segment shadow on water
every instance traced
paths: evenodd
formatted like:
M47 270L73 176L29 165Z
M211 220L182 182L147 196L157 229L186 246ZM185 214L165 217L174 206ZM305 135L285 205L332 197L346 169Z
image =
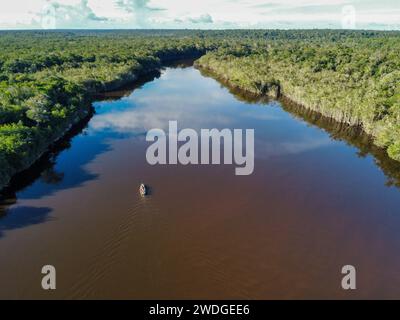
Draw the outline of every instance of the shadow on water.
M142 75L138 80L123 86L116 90L105 92L100 93L94 96L94 101L111 101L121 99L121 98L130 96L134 90L140 89L144 85L155 80L156 79L160 78L161 74L160 71L156 70L147 74Z
M155 80L160 78L163 70L167 68L184 69L193 66L195 60L191 59L184 59L180 60L172 61L164 63L163 68L162 66L161 72L158 70L156 70L147 74L142 75L138 80L121 87L117 90L106 92L100 93L95 96L95 101L111 101L120 99L125 97L129 97L133 91L139 89L144 85Z
M4 237L4 234L6 231L18 229L33 225L40 224L51 220L49 216L52 210L51 208L43 207L34 207L24 206L12 208L7 209L0 206L0 238Z
M192 67L194 63L194 59L188 58L190 59L184 59L167 62L164 64L164 68L168 67L171 68L180 69L184 69L190 67Z
M89 172L84 168L99 155L110 150L110 146L105 141L111 134L112 138L124 137L117 134L106 133L101 137L93 137L86 134L89 122L95 112L94 109L91 115L76 125L61 139L51 146L47 152L28 169L14 176L7 187L0 192L0 239L4 230L15 229L47 221L51 208L11 207L17 203L17 199L37 199L54 194L58 191L79 187L84 183L97 179L98 175ZM135 90L159 77L161 73L157 71L142 77L137 81L115 91L99 94L94 97L93 101L103 101L116 100L129 95ZM73 140L82 134L86 138L79 141ZM71 152L67 159L63 159L64 152ZM72 158L74 159L73 163L67 160ZM74 149L70 148L74 142ZM35 188L28 188L34 184Z
M7 187L0 192L0 238L4 236L4 231L21 228L49 221L49 215L52 210L51 208L38 208L25 206L13 207L19 199L37 199L54 194L58 191L78 187L88 181L97 179L98 175L88 172L84 167L99 155L110 150L110 145L105 142L106 137L119 138L125 137L114 133L107 133L100 137L92 137L85 134L89 122L96 111L92 110L91 115L76 125L61 139L51 146L47 152L28 169L14 176ZM145 84L161 77L161 71L156 71L142 76L138 80L114 91L102 93L93 97L93 101L108 101L117 100L131 95L134 90L139 89ZM193 59L169 63L164 67L184 68L193 64ZM62 161L63 154L68 151L74 153ZM78 142L74 139L81 135L87 135ZM69 162L70 157L74 159L73 163ZM70 149L73 141L75 147ZM34 184L35 188L28 188Z
M200 72L202 76L216 80L220 83L221 87L226 88L238 101L243 102L249 104L260 104L265 105L271 103L271 98L265 95L260 95L249 92L233 86L224 79L215 75L211 72L207 70L202 68L196 67L196 69Z
M334 120L334 119L323 116L321 113L308 109L301 105L295 103L289 99L283 97L279 100L281 108L296 118L325 131L332 139L344 142L353 147L355 147L360 151L356 154L360 157L366 157L371 154L374 158L375 164L380 168L387 178L386 186L395 186L400 188L400 163L390 158L384 149L378 147L372 143L372 138L368 135L359 127L351 126ZM215 79L235 97L238 101L255 104L267 104L272 100L266 96L253 94L232 86L223 79L217 77L212 73L204 69L198 68L203 76Z
M368 135L359 127L351 126L338 122L333 119L325 117L319 113L292 102L289 99L281 98L281 107L295 117L321 129L328 133L332 139L342 141L353 147L355 147L359 150L357 155L362 158L371 155L374 157L375 164L380 168L387 178L386 186L395 186L400 188L400 163L390 158L384 149L378 147L372 143L372 138Z
M89 149L81 148L83 152L81 156L77 158L73 168L73 175L65 178L65 174L56 167L57 159L61 153L70 149L73 138L78 135L84 133L89 118L85 120L73 127L67 135L55 144L51 146L49 150L28 169L14 176L10 182L8 187L2 191L2 203L6 203L16 198L17 192L20 199L38 199L45 196L50 195L59 190L76 187L87 181L97 179L96 175L89 173L83 168L85 164L89 163L96 156L108 150L108 145L98 142L92 145ZM40 185L36 188L29 189L30 186L38 181Z

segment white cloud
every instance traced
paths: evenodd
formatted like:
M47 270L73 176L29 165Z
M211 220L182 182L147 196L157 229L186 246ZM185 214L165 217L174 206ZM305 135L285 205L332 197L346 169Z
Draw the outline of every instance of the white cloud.
M0 28L36 28L40 27L44 18L43 11L46 5L53 5L56 9L55 18L57 27L62 28L205 28L248 27L271 28L285 27L296 28L312 28L341 27L342 9L343 5L354 5L357 15L357 28L386 28L400 29L400 0L382 0L378 1L366 0L222 0L76 0L1 0L2 6L0 13Z

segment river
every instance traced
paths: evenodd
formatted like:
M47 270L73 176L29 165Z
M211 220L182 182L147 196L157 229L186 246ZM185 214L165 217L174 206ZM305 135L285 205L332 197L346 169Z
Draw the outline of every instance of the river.
M400 174L397 168L386 168L374 153L364 152L347 140L333 135L288 111L283 102L251 99L236 94L192 66L186 64L166 67L159 76L124 90L107 94L94 103L95 114L86 126L64 141L32 169L15 179L8 201L0 210L0 298L27 298L196 299L227 298L231 299L386 298L400 298L400 190L392 184L390 174ZM179 128L255 129L255 172L248 176L235 176L234 165L167 165L151 166L146 161L146 132L153 128L167 129L169 120L177 120ZM54 264L57 272L57 290L45 292L41 287L41 267ZM357 271L357 290L347 292L341 288L341 270L343 265L353 265ZM137 193L141 181L151 186L151 195L144 198Z

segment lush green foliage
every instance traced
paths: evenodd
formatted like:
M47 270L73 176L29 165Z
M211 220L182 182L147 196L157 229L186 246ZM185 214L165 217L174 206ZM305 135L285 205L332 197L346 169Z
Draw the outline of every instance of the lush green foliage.
M362 127L364 131L373 137L375 144L386 148L390 157L400 161L400 35L394 33L376 37L366 37L361 34L357 37L346 37L337 39L323 38L285 41L279 40L263 42L259 41L250 46L228 47L221 48L202 57L196 64L209 69L232 85L257 94L272 93L273 95L282 94L295 102L321 113L338 121Z
M14 173L28 166L47 148L50 143L59 137L72 125L87 115L90 109L90 98L93 93L113 89L135 79L142 74L159 68L164 61L207 54L201 58L199 64L211 69L237 86L256 93L266 93L280 88L285 95L308 107L345 122L362 125L365 131L374 135L377 144L386 147L390 156L400 161L400 108L399 103L400 57L400 34L396 32L294 30L290 31L266 30L200 31L173 30L136 31L0 32L0 187L4 185Z
M87 115L90 109L91 93L113 89L135 79L139 75L159 68L162 62L171 59L200 56L206 49L214 47L213 41L195 34L188 38L188 33L166 34L162 32L104 32L0 32L0 188L16 172L29 166L53 141L61 136L69 127Z

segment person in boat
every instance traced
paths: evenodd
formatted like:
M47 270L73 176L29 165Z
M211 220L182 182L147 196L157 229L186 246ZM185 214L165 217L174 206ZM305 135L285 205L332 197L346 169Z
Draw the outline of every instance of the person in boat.
M142 196L148 195L147 194L147 186L146 188L145 184L142 183L140 186L139 191Z

